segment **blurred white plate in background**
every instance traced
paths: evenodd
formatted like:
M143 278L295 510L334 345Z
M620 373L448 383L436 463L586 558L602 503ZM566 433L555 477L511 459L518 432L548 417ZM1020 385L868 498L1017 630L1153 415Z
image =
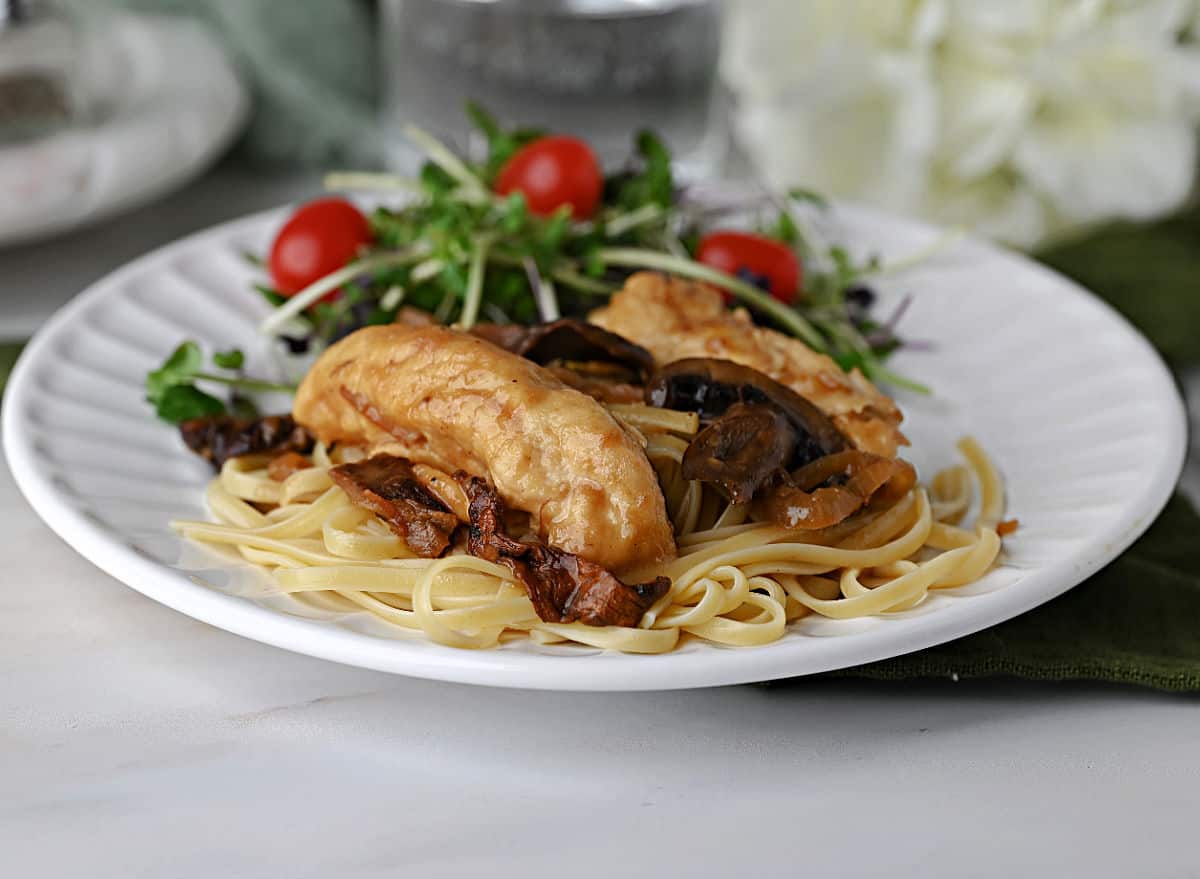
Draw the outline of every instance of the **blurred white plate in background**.
M364 614L320 615L283 596L255 600L242 594L250 567L182 540L167 527L169 519L206 517L202 490L212 474L201 460L186 452L173 429L156 421L143 396L144 377L185 337L211 348L263 349L255 328L269 308L249 287L256 273L241 253L265 251L285 212L276 210L217 227L147 255L99 282L56 315L31 342L9 383L2 416L5 454L19 486L39 515L75 549L107 572L157 601L230 632L314 656L414 676L500 686L579 690L640 690L711 686L809 674L895 656L960 637L1025 612L1074 586L1120 553L1150 525L1176 486L1185 450L1185 414L1173 379L1150 345L1109 307L1073 283L1025 259L977 241L963 241L915 269L879 284L884 314L907 292L915 296L902 328L906 336L933 341L935 350L898 353L894 367L933 386L934 397L900 395L912 447L906 452L924 476L956 460L953 443L965 433L974 434L994 457L1007 480L1008 514L1020 519L1020 530L1005 541L1004 564L967 588L940 591L912 611L859 620L800 619L778 643L740 650L693 642L668 655L635 656L516 641L490 651L456 650L383 626ZM934 228L860 209L838 208L841 240L890 260L915 252L940 236ZM251 367L265 373L272 367L262 355Z
M34 241L94 222L146 202L184 184L207 168L230 144L245 122L250 101L228 57L212 36L200 26L183 18L114 14L103 19L105 27L89 28L80 63L94 89L113 93L115 102L102 119L91 126L69 129L35 141L0 147L0 246Z

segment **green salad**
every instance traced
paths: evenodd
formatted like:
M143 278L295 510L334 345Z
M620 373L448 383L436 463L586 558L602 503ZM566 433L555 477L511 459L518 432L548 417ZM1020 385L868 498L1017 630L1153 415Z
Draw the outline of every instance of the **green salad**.
M895 327L906 303L889 317L877 317L870 279L884 268L877 259L854 260L843 246L817 242L804 217L828 209L821 197L800 188L779 194L681 185L674 179L669 150L652 131L635 135L630 156L620 167L604 170L589 145L577 138L528 129L507 130L479 106L467 106L480 149L462 155L418 128L407 129L408 138L427 156L417 178L351 171L328 175L327 189L395 193L395 205L364 213L348 199L328 196L299 206L280 229L265 260L252 255L268 275L255 288L276 308L261 327L292 355L316 352L364 325L394 323L404 310L418 310L434 321L467 329L480 322L531 324L584 315L605 303L631 273L648 268L706 282L722 290L731 306L748 308L758 323L782 331L831 356L844 370L858 368L872 380L922 391L924 387L887 369L885 359L904 344ZM208 368L196 343L185 342L147 380L147 395L160 417L173 423L223 412L250 413L249 393L289 388L244 375L241 351L216 353ZM225 400L199 388L197 382L229 386L233 394Z

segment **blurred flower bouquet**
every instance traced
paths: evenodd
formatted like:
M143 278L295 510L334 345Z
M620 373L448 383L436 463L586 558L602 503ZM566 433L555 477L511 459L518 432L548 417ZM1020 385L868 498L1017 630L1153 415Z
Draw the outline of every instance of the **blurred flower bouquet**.
M1025 248L1108 219L1146 219L1176 208L1190 193L1197 164L1197 123L1200 119L1200 50L1188 44L1188 33L1200 20L1196 0L1004 0L736 0L730 5L723 73L736 98L735 128L746 151L770 184L801 184L842 197L867 201L943 223L960 225Z

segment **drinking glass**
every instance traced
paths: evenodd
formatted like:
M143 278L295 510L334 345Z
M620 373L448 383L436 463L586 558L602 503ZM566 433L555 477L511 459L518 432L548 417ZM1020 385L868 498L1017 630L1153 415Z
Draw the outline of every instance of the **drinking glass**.
M672 149L680 177L692 180L712 173L723 157L727 142L719 108L718 63L722 11L720 0L382 0L381 59L384 104L383 122L390 163L399 171L412 172L420 159L400 131L406 123L416 124L459 149L467 148L469 126L462 112L465 101L474 100L505 124L544 128L585 138L609 168L628 155L634 131L652 127Z

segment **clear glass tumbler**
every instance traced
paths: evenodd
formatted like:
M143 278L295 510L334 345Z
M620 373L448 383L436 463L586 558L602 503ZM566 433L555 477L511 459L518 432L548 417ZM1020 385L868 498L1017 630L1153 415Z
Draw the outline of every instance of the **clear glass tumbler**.
M460 148L467 146L468 125L463 114L464 101L475 100L507 124L546 128L586 138L609 166L628 155L633 132L646 127L655 129L672 149L680 176L688 180L711 174L723 157L727 142L719 105L718 66L722 10L720 0L382 0L381 57L384 101L383 120L390 162L398 171L411 172L419 159L399 131L406 122L418 125Z

